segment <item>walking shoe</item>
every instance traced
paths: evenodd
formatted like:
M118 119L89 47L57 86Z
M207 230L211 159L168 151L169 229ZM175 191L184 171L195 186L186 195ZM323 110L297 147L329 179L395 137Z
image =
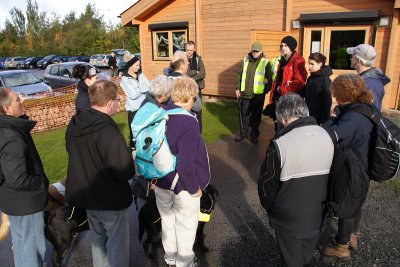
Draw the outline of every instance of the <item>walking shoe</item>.
M349 244L349 248L354 251L357 251L358 249L358 236L356 232L355 234L351 234Z
M239 135L235 138L235 142L241 142L244 138L244 136L240 135Z
M323 254L327 256L337 257L338 258L342 260L346 260L350 259L350 253L349 246L347 243L346 245L340 244L337 243L332 246L329 246L324 249Z

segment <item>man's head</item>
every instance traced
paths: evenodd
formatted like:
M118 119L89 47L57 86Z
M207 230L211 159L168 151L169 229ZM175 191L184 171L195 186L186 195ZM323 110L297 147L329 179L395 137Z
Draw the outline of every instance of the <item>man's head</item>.
M252 45L251 49L251 53L253 57L254 58L256 59L263 53L262 48L262 44L259 42L254 42Z
M283 124L285 127L292 122L300 118L309 116L309 110L307 106L305 101L297 94L293 93L288 93L279 98L279 100L276 106L276 116L279 122Z
M289 56L294 52L297 47L297 42L295 38L291 36L286 36L281 40L280 49L281 54L285 57Z
M117 112L118 103L121 99L118 93L118 89L116 85L112 82L107 80L100 80L93 84L89 89L89 95L91 107L98 110L111 116Z
M178 51L175 52L171 60L170 66L173 71L181 73L182 75L186 75L187 74L188 66L189 68L188 56L186 52L178 50Z
M373 46L366 44L361 44L355 47L350 47L346 49L347 53L352 56L351 57L351 67L355 69L359 72L363 71L364 68L371 68L377 55L377 54Z
M193 55L195 51L195 43L192 41L188 41L186 45L186 50L188 58L191 58Z
M24 110L22 106L22 102L18 94L14 92L9 88L0 88L0 115L8 115L10 116L19 117L24 114Z

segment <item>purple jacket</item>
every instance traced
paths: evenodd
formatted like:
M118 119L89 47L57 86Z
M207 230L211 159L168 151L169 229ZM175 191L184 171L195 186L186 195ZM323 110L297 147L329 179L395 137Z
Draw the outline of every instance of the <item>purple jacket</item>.
M167 123L167 130L166 135L171 151L177 158L177 171L180 176L173 193L178 194L181 190L186 190L191 194L195 194L199 188L203 189L209 184L211 176L207 149L204 141L200 133L198 121L193 117L185 115L171 115ZM169 189L175 176L176 172L175 171L162 178L157 180L157 186L164 189ZM165 108L167 110L179 107L169 103Z

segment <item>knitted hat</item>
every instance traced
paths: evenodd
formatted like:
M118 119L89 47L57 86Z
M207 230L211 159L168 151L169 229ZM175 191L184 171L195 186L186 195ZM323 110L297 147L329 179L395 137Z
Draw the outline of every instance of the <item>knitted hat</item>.
M290 49L292 52L296 49L297 45L297 43L296 39L291 36L288 36L284 37L281 41L281 43L283 43L287 45Z
M127 62L126 66L126 70L127 70L138 61L140 60L139 58L135 56L136 57L134 57Z

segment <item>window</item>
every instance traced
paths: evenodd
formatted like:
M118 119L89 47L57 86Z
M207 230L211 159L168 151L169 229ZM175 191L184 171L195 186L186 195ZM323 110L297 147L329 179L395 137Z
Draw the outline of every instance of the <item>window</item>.
M59 68L58 66L54 66L50 69L49 73L52 75L59 76Z
M180 50L185 50L185 44L187 40L187 30L185 29L183 30L167 30L153 31L153 54L155 60L170 60L175 51Z

